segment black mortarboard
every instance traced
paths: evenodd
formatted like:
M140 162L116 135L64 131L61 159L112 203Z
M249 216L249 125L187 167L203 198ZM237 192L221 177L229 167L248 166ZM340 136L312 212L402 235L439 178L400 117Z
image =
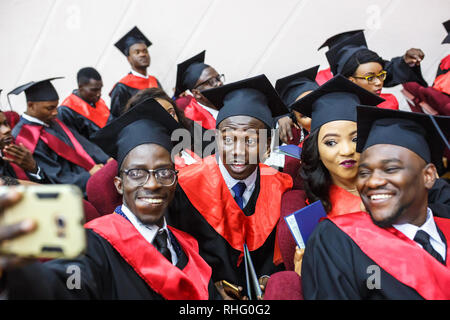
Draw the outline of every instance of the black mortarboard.
M244 115L255 118L263 122L270 128L273 126L273 118L289 113L285 105L270 82L265 75L260 75L254 77L239 81L215 88L202 91L202 93L212 104L220 109L216 121L216 129L221 121L232 116Z
M95 133L91 138L93 142L100 146L108 155L117 160L119 169L127 154L136 147L143 144L157 144L163 147L171 153L173 146L171 139L171 135L173 131L180 127L177 121L154 99L148 99L138 104L103 128Z
M151 46L152 44L139 29L136 26L133 28L119 40L115 43L115 46L126 56L130 55L128 50L130 46L136 43L145 43L147 47Z
M337 44L351 37L356 34L364 31L363 29L359 29L357 30L349 31L337 34L327 39L318 49L319 50L327 46L330 49Z
M51 101L60 100L56 90L50 81L57 79L61 79L64 77L55 77L36 82L32 81L26 84L20 86L14 89L8 93L8 95L13 94L17 95L24 91L25 91L26 101Z
M450 43L450 20L448 20L442 24L444 25L444 26L448 34L447 35L442 42L442 44L446 43Z
M357 106L357 145L356 150L361 153L366 149L377 144L390 144L400 146L409 149L421 157L428 163L440 163L445 145L448 141L450 130L450 116L432 116L427 114L369 107ZM445 138L444 133L447 135Z
M177 75L175 93L176 97L183 92L187 90L192 90L197 82L201 75L203 70L210 66L204 63L205 57L205 50L200 53L192 57L177 65Z
M311 124L311 131L319 127L328 122L339 120L343 120L356 121L356 105L366 105L375 106L385 100L357 85L341 75L337 75L325 83L317 89L291 105L291 108L312 119Z
M277 80L275 84L275 88L285 105L289 107L303 92L315 90L320 86L315 82L315 80L319 66L319 65L313 67L308 69Z
M366 40L363 32L360 31L341 41L340 41L329 49L326 53L326 57L329 63L331 71L334 75L342 73L343 68L347 61L357 52L364 49L368 50Z

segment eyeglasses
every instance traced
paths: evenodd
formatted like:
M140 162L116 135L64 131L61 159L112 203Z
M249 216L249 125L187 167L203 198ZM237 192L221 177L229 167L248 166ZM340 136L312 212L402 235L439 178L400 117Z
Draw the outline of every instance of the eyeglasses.
M214 87L219 83L223 83L225 82L225 78L224 74L220 74L215 77L212 77L205 81L197 85L194 89L204 85L208 85L212 87Z
M120 171L126 174L130 182L137 186L142 186L146 184L150 176L150 174L154 174L156 180L160 185L165 186L171 186L175 183L177 176L178 171L176 170L165 168L161 168L156 170L138 169L131 169Z
M377 77L380 81L384 81L386 79L387 75L387 71L384 70L379 73L380 74L374 75L370 75L362 77L354 76L352 77L355 78L360 79L364 79L370 84L372 84L375 80Z

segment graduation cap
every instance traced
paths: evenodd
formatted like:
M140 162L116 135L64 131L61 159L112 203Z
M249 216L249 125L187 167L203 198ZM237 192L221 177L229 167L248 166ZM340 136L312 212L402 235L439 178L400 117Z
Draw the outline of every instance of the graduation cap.
M315 82L315 80L319 66L319 65L313 67L308 69L277 80L275 84L275 88L281 98L287 107L294 102L303 92L315 90L320 86Z
M25 91L26 101L51 101L60 100L56 90L50 81L57 79L61 79L65 77L54 77L50 78L36 82L32 81L18 87L9 92L8 95L12 94L17 95L24 91Z
M216 129L221 121L229 117L243 115L255 118L263 122L270 128L273 126L273 118L287 114L288 110L272 85L265 75L257 76L203 91L201 93L215 106L220 109L216 121Z
M115 43L115 46L126 56L130 55L129 54L129 47L136 43L145 43L147 47L151 46L152 44L139 29L136 26L133 28L119 40Z
M349 31L337 34L327 39L318 49L319 50L327 46L330 49L334 46L340 42L345 40L349 38L358 33L360 33L364 31L363 29L359 29L357 30Z
M366 105L375 106L386 100L364 89L341 75L337 75L328 81L317 89L291 105L291 108L312 119L311 124L311 132L328 122L340 120L356 121L356 105Z
M347 61L357 52L364 49L368 50L366 40L363 32L359 31L339 42L330 48L326 53L326 57L329 63L331 71L334 75L341 73Z
M448 34L447 35L442 42L442 44L446 43L450 43L450 19L445 22L443 22L443 24Z
M119 169L127 154L136 147L143 144L157 144L163 147L171 153L174 144L171 140L171 135L173 131L180 127L177 121L154 99L147 99L138 104L103 128L98 131L91 137L92 141L101 147L108 155L117 160Z
M177 73L175 93L176 97L183 92L187 90L192 90L197 82L201 75L203 70L210 66L204 63L205 57L205 50L196 55L192 57L177 65Z
M372 146L378 144L390 144L400 146L409 149L421 157L428 163L440 163L445 145L449 148L448 140L450 131L450 116L434 116L426 114L396 110L385 109L363 106L357 106L357 142L356 151L360 153Z

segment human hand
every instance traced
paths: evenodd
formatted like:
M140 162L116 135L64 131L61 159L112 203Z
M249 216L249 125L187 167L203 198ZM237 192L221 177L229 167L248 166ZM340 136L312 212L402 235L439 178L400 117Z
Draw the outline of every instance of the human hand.
M244 296L243 293L243 287L232 284L229 283L223 280L221 280L214 283L218 291L224 300L248 300L248 297Z
M290 142L293 138L292 131L292 127L296 127L295 123L293 121L289 116L285 116L285 117L280 118L277 123L278 123L278 126L280 134L280 138L283 143L289 144Z
M419 66L421 62L424 58L424 54L422 50L420 49L414 48L410 48L412 49L407 50L403 58L406 64L408 64L410 67Z
M305 249L300 249L297 245L296 248L294 256L294 269L296 273L300 276L301 276L301 273L302 261Z
M12 144L8 145L3 149L4 155L3 159L7 161L12 162L16 164L23 169L28 172L35 173L37 172L37 165L35 161L31 152L21 143L18 145Z

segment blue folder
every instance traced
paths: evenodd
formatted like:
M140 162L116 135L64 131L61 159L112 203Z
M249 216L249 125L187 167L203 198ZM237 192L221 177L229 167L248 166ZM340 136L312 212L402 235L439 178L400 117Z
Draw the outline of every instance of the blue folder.
M278 149L280 152L284 154L292 157L298 159L300 159L302 148L301 148L296 145L282 145L284 146L279 146Z

